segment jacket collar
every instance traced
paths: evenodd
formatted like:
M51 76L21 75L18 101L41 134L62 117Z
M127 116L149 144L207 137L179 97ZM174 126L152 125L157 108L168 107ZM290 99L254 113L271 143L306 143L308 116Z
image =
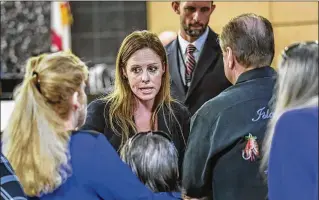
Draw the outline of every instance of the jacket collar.
M255 79L269 77L274 77L276 74L276 72L272 67L268 66L264 66L266 67L261 67L250 70L241 74L235 84L236 85L243 82Z

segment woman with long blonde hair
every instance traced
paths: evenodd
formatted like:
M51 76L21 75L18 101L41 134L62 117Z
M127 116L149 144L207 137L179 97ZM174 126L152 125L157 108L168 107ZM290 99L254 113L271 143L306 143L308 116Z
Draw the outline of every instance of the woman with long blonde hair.
M270 200L285 199L293 200L302 199L318 199L318 168L318 42L303 42L291 45L284 50L278 70L278 77L275 96L273 116L269 123L268 130L264 144L264 153L262 165L262 171L266 171L268 180Z
M22 83L15 95L15 107L2 137L2 151L10 162L26 193L31 199L52 200L82 199L89 200L112 199L154 199L154 194L143 185L132 172L121 160L102 133L83 131L77 131L78 127L83 125L86 114L86 96L84 89L88 74L87 66L78 58L70 52L59 52L51 54L46 54L28 59L26 73ZM158 194L159 199L170 199L162 194Z
M2 137L3 143L2 150L9 160L18 176L27 195L32 196L51 191L61 184L67 178L70 168L68 162L68 143L70 135L65 126L72 127L78 122L64 124L69 116L70 105L68 99L72 93L77 92L80 100L84 100L86 98L85 94L81 92L81 85L86 80L87 74L87 68L81 61L70 53L61 54L43 55L29 59L26 65L26 73L23 81L21 85L15 92L15 107Z
M110 142L117 151L122 147L129 138L139 132L158 131L163 131L171 135L179 154L180 167L182 162L189 131L190 115L186 107L172 99L170 93L170 80L166 52L157 35L148 31L135 31L126 37L123 41L117 56L115 74L115 85L114 90L103 98L93 101L88 107L88 113L85 124L82 129L96 130L104 133Z

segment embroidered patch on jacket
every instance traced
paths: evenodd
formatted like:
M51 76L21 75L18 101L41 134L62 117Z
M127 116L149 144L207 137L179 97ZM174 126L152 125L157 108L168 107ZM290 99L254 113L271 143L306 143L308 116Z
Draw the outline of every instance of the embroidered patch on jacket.
M259 149L257 141L257 137L252 135L250 132L248 136L245 136L245 138L247 141L246 145L244 150L242 150L242 157L244 160L248 160L253 161L257 158L259 157Z

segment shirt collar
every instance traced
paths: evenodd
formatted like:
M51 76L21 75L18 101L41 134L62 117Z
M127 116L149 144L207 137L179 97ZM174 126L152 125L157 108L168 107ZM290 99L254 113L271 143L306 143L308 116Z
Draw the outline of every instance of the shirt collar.
M266 67L261 67L250 70L243 73L239 76L236 82L236 84L237 84L250 80L259 78L272 77L276 76L276 72L273 68L269 66L264 66Z
M198 39L191 43L192 44L196 47L196 51L201 51L207 38L209 32L209 28L207 27L205 31ZM188 45L189 44L191 44L188 41L181 37L181 35L179 31L178 38L179 44L181 49L184 55L186 53L186 49Z

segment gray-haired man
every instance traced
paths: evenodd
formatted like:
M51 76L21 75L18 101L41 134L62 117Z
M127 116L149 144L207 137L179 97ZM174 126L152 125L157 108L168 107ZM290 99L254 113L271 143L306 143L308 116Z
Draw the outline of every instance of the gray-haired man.
M270 67L274 54L274 39L272 25L266 18L252 14L243 14L233 19L223 27L220 37L220 44L223 54L224 69L226 77L233 85L203 105L192 118L190 135L183 166L183 179L182 183L185 197L200 198L209 196L215 200L261 200L266 198L267 192L267 187L259 171L260 148L265 132L267 123L272 114L268 105L273 93L276 72Z

